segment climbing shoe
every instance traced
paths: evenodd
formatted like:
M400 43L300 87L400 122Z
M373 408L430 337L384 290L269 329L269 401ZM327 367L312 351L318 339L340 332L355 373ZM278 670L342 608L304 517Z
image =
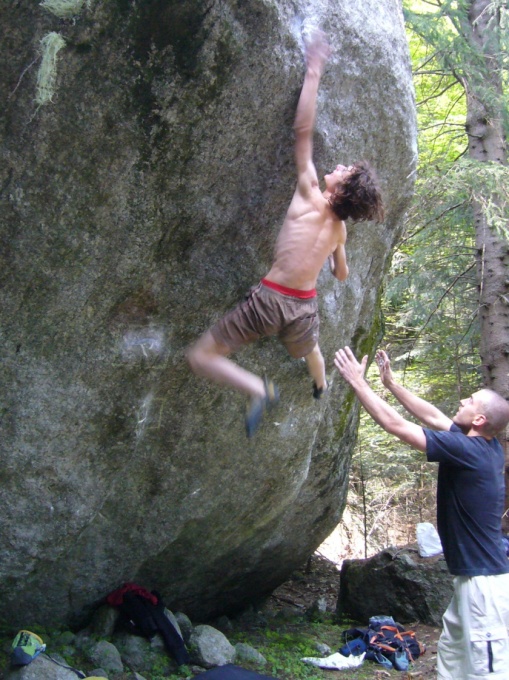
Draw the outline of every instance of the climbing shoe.
M273 380L264 379L265 391L265 397L253 397L248 404L245 419L246 433L248 438L252 437L258 429L266 409L269 410L276 406L279 400L279 391Z
M327 393L329 387L327 383L323 386L319 388L317 387L316 382L313 382L313 398L317 400L319 400L323 398Z

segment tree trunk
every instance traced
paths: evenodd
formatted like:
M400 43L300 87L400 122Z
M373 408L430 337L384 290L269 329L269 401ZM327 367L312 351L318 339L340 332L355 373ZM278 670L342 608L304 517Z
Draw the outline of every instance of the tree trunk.
M484 384L509 400L509 246L488 224L483 207L474 201L473 207L475 220L480 326L481 333L480 352ZM495 162L507 165L507 156L502 114L502 86L501 71L498 65L499 44L498 35L500 17L488 11L490 0L475 0L470 3L468 15L470 31L469 38L474 49L483 56L485 67L484 75L488 82L471 79L467 76L464 82L467 96L467 115L466 128L468 136L470 157L478 161ZM506 453L506 508L509 507L509 455L508 432L502 438ZM504 523L504 530L509 530L509 521L506 516ZM486 96L487 84L491 93L488 105ZM496 203L499 199L496 194L490 198Z

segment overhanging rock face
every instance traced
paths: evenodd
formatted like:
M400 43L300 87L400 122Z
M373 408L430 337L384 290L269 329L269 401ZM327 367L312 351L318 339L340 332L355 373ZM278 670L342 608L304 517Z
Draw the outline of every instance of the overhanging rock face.
M338 164L366 157L377 166L386 199L386 224L351 226L347 246L351 275L345 283L335 282L325 269L320 278L321 344L331 372L334 350L348 343L359 353L372 350L380 331L378 303L383 274L412 191L416 151L416 131L409 59L400 8L393 0L302 1L162 0L103 3L91 0L74 19L58 17L36 3L9 3L0 28L7 66L0 72L3 146L0 269L2 354L0 572L0 610L12 625L81 621L88 607L122 582L132 580L161 591L168 604L198 620L237 608L281 583L338 523L345 500L350 459L358 411L348 389L334 376L330 395L317 405L303 363L291 360L275 340L266 340L236 356L244 367L273 377L281 388L281 405L265 422L254 440L247 442L243 428L243 397L192 376L184 360L184 348L263 276L270 265L273 245L295 185L292 121L304 71L301 29L321 23L335 48L320 88L315 141L316 164L320 176ZM39 42L50 33L60 33L66 44L51 55Z

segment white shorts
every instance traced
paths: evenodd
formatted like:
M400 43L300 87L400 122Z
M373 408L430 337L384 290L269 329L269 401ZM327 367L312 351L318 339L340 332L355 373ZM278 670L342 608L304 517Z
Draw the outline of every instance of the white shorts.
M486 680L509 680L509 574L491 576L455 577L453 597L443 617L443 631L438 643L437 680L474 680L486 676Z

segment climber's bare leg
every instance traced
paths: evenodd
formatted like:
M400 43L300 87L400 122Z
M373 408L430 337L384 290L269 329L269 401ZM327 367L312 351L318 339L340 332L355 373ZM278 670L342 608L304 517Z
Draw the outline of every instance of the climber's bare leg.
M209 379L219 384L228 385L252 397L264 397L266 393L264 382L261 378L237 365L226 357L232 352L228 346L217 342L210 331L204 333L195 344L190 347L186 354L186 358L195 374Z

